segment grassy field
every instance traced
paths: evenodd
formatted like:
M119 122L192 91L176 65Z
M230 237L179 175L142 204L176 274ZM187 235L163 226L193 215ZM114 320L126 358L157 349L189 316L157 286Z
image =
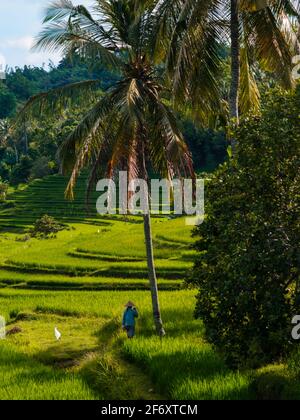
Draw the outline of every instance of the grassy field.
M93 214L87 218L85 207L85 178L80 180L76 193L76 200L72 203L65 201L63 193L67 181L65 177L54 176L41 181L35 181L27 187L21 187L10 195L7 202L0 209L0 244L1 248L0 263L0 284L30 288L81 289L147 289L148 285L142 220L138 217L125 218L118 216L97 217ZM193 252L190 248L190 229L186 227L184 219L169 220L168 218L153 218L154 243L160 287L166 290L179 288L185 275L192 265ZM68 222L69 229L58 234L57 238L50 240L29 239L28 231L37 218L45 214L49 214L64 222Z
M203 323L193 317L196 290L186 290L184 280L192 267L191 228L186 226L184 219L157 218L153 220L154 243L163 318L167 332L166 338L161 341L153 333L150 296L147 275L142 223L140 218L107 217L98 219L95 214L87 218L84 208L84 178L80 183L76 203L67 204L62 198L66 179L59 177L50 177L42 181L36 181L27 188L21 188L9 196L9 200L0 210L0 315L5 317L8 331L17 328L17 332L0 341L0 399L158 399L163 398L180 399L242 399L271 398L278 395L288 398L300 398L299 382L291 375L285 365L269 366L260 371L233 372L226 367L222 359L204 339ZM68 223L69 229L59 233L55 239L41 240L30 238L28 232L36 218L47 213ZM136 339L128 341L120 327L124 305L129 298L135 302L140 312ZM53 333L56 326L62 333L62 341L56 341Z
M142 224L119 220L109 222L109 228L102 229L92 224L69 224L70 230L58 233L57 238L47 240L29 239L27 234L10 232L0 235L1 252L0 261L0 283L7 285L25 285L35 287L69 287L82 288L87 287L102 288L111 284L127 287L133 284L143 289L148 287L147 270L144 253L143 230ZM189 247L180 236L180 232L185 230L184 220L179 219L173 221L156 219L153 224L155 239L155 247L157 258L157 269L162 288L178 288L182 282L183 277L192 265L192 252ZM175 239L172 230L174 223L178 228L178 243L170 242ZM162 228L166 231L166 239L158 238Z
M18 326L22 331L18 334L10 336L1 344L4 360L0 376L7 385L0 390L0 398L5 398L15 391L18 398L45 398L43 371L46 376L45 382L50 398L73 398L76 393L76 398L124 398L129 397L124 381L126 374L132 371L143 384L149 380L148 388L144 386L134 389L133 381L129 383L129 391L138 398L143 398L153 387L153 394L166 398L184 399L239 398L250 398L249 388L250 376L246 374L232 373L225 366L223 362L203 339L203 328L201 322L193 319L194 291L179 291L161 292L161 304L168 336L162 342L153 335L149 294L145 291L127 292L123 291L81 292L61 292L17 290L5 289L0 292L0 307L4 309L3 313L8 321L8 330ZM133 299L140 310L141 316L138 324L136 341L128 342L120 329L121 315L124 303L128 298ZM54 326L62 332L62 340L57 342L54 337ZM14 384L18 384L18 389L10 389L8 377ZM28 390L22 397L23 386ZM65 390L60 396L61 386Z

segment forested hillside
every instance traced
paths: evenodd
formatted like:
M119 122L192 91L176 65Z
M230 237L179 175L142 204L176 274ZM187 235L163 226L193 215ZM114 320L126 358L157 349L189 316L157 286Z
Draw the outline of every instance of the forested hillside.
M77 59L73 61L63 60L57 67L51 64L49 70L38 67L31 67L17 68L8 72L6 80L0 83L0 177L2 181L6 181L14 185L38 178L57 173L58 169L58 164L56 155L58 147L61 143L72 131L86 111L83 104L71 111L65 111L63 118L58 119L53 116L42 117L37 120L23 121L18 131L12 135L8 129L10 120L14 118L18 111L29 98L39 93L72 83L76 83L85 80L95 79L100 80L99 89L105 91L118 79L118 75L98 66L90 66ZM184 133L193 155L195 166L198 171L212 171L225 160L227 147L224 132L220 130L204 130L196 126L186 117L182 115L180 118Z

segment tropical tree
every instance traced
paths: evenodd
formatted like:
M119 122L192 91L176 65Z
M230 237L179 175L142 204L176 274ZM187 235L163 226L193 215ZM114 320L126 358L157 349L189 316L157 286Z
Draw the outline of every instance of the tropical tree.
M12 92L8 89L6 85L4 85L0 80L0 119L4 119L10 117L15 111L17 103L16 98Z
M10 129L10 123L9 119L0 119L0 147L11 147L14 151L15 159L15 163L18 163L19 160L18 143L15 135L12 135L12 131Z
M264 0L158 0L155 11L156 21L154 28L155 49L157 59L166 58L168 72L171 77L174 95L179 101L185 103L189 98L191 107L196 115L207 122L208 116L221 111L224 104L218 81L222 70L222 62L224 58L224 51L221 47L230 45L231 67L230 91L227 97L229 118L238 123L240 113L245 113L252 109L259 110L260 96L255 76L258 64L263 71L270 72L281 81L283 87L289 88L293 85L292 72L292 60L295 43L290 41L295 37L294 24L298 24L300 6L298 1Z
M74 131L63 144L59 152L63 172L71 170L71 176L66 192L68 198L73 198L73 189L82 168L86 166L90 168L89 191L102 174L111 179L121 170L128 171L128 179L140 178L149 181L149 167L166 178L171 179L174 175L183 174L193 176L192 162L190 154L180 131L177 126L175 117L163 99L165 90L160 81L147 49L151 39L151 27L152 11L150 2L146 2L150 10L144 11L139 0L97 0L94 7L94 16L83 6L74 6L70 0L57 0L48 7L44 21L45 27L38 37L36 47L62 51L65 55L76 54L96 62L100 60L119 73L120 79L103 94L92 89L99 82L94 80L69 85L40 94L30 99L22 111L21 116L33 114L37 111L53 112L82 99L86 101L90 98L92 103L90 109ZM149 201L146 196L147 207L143 213L145 239L154 318L157 333L161 336L165 334L161 317L156 273L154 262Z
M197 254L191 280L199 289L195 314L204 321L206 336L226 358L228 363L236 367L248 365L255 367L272 362L300 344L290 339L292 318L299 313L300 299L300 181L299 167L300 155L300 137L299 120L300 88L289 93L275 87L264 96L261 116L251 116L242 120L235 134L238 141L234 158L224 164L212 175L206 190L206 220L194 231Z
M6 141L8 132L9 130L9 125L8 120L0 119L0 146L4 145Z

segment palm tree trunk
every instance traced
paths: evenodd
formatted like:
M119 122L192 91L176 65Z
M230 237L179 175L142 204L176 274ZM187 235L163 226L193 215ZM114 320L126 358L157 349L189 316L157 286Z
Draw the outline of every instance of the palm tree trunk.
M146 250L148 273L151 293L154 322L157 334L161 337L165 336L165 331L163 327L163 321L162 323L160 308L158 292L158 288L156 272L154 260L153 243L151 224L150 199L148 191L145 191L146 197L145 196L146 207L144 210L143 218L144 220L144 231ZM146 165L145 145L142 140L140 154L141 152L141 174L144 180L148 183L149 180Z
M296 281L296 286L297 294L300 298L300 273L298 273L298 277ZM300 251L299 249L297 255L298 263L298 267L300 267Z
M157 334L161 337L165 336L165 331L163 327L161 316L159 300L158 293L158 289L156 273L154 261L153 245L151 224L151 220L150 211L144 214L144 229L146 249L147 259L148 271L151 293L154 322Z
M24 118L24 124L23 126L24 138L25 154L28 155L29 146L28 141L28 137L27 133L26 122Z
M15 154L15 157L16 163L19 163L19 156L17 147L15 143L14 142L13 146Z
M239 99L240 77L240 54L239 31L239 11L238 0L231 0L231 85L229 101L230 111L230 115L231 119L235 119L236 123L240 122L239 121Z

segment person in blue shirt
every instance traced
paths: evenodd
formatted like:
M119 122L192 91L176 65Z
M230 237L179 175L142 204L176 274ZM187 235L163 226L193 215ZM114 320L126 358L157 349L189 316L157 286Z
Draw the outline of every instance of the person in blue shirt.
M127 335L129 339L133 338L135 334L135 321L137 317L138 319L138 312L133 302L129 301L125 306L126 308L124 312L123 317L122 325L123 329L127 331Z

